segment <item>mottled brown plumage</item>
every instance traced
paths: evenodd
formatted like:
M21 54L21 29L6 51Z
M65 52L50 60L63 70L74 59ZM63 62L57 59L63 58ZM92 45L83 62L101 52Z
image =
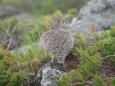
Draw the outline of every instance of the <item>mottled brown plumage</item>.
M55 20L51 28L52 29L44 33L43 34L40 39L40 48L43 49L44 52L50 54L53 62L60 63L64 63L65 61L66 56L67 56L74 47L74 40L73 36L65 29L67 28L65 24L64 25L64 21L58 19L56 20Z

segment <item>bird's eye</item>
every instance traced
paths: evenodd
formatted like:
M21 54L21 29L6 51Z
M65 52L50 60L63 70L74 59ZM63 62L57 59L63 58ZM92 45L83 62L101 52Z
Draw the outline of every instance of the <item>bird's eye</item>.
M59 19L58 22L60 22Z

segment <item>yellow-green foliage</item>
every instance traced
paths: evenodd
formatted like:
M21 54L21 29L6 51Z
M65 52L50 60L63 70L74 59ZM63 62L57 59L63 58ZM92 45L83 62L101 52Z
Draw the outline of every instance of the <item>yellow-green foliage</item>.
M17 74L13 74L11 77L10 82L10 86L22 86L23 84L23 76L21 74L15 73Z
M94 86L105 86L107 84L104 84L104 80L98 75L95 75L93 81Z
M114 86L115 84L115 78L111 80L111 84L109 85Z
M57 18L61 18L62 16L62 15L61 11L58 10L56 11L52 14L50 15L42 16L34 21L30 21L29 19L29 22L29 23L28 22L28 21L24 21L24 23L28 24L32 24L34 24L33 28L29 29L27 29L29 28L20 24L18 26L19 30L20 28L21 33L19 34L22 34L18 37L22 40L23 40L23 41L22 45L26 45L34 42L37 41L42 34L43 32L47 31L53 22L53 19Z
M0 20L0 31L9 32L7 31L11 32L15 25L16 26L18 22L18 19L15 17L13 17L9 19Z
M67 14L69 15L67 16L76 16L78 13L78 9L74 8L69 10L68 10Z
M80 59L80 63L78 68L74 70L71 70L68 74L67 76L63 76L57 81L57 85L60 86L71 86L71 85L75 86L79 85L77 86L84 86L88 80L92 80L92 82L93 86L104 86L106 85L104 81L98 74L98 68L101 62L102 57L111 55L115 55L115 28L113 28L113 29L105 31L105 33L104 31L100 37L97 33L95 33L93 38L92 43L94 42L93 46L92 44L88 44L88 42L86 41L90 35L88 34L84 35L86 36L78 35L76 38L77 42L76 40L76 46L74 51L74 55L78 57ZM110 62L115 63L115 59L114 57L110 57ZM114 82L114 80L112 80L110 84L115 85Z
M58 10L57 11L50 15L42 16L39 18L35 20L31 20L19 21L16 17L12 17L8 19L4 19L2 20L1 18L0 23L0 31L2 35L2 33L6 34L6 37L11 37L13 34L14 38L16 37L16 38L14 42L14 44L16 40L18 40L22 41L21 44L22 45L27 45L34 42L38 41L39 37L41 36L43 32L47 31L53 22L53 19L57 18L61 18L62 16L62 12ZM31 24L33 25L31 28Z
M0 58L1 56L0 63L0 86L4 86L9 84L11 86L23 86L22 84L26 83L24 81L24 77L28 77L26 78L28 81L29 77L29 72L34 71L32 72L36 71L42 66L46 63L52 59L50 58L49 57L44 55L43 52L38 49L35 49L35 47L32 51L32 49L25 53L20 54L16 54L4 51L5 50L0 50Z

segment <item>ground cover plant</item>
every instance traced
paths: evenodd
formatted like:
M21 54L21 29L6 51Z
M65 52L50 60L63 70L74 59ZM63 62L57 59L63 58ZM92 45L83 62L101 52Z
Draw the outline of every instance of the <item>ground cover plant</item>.
M57 11L50 15L43 16L35 20L36 21L30 20L26 20L22 22L21 23L17 17L14 17L16 16L6 19L1 19L0 22L0 39L1 37L0 46L0 86L7 86L5 85L12 86L29 86L31 82L36 75L36 73L39 69L41 67L46 63L50 61L52 59L48 56L45 56L44 54L38 47L32 46L32 49L31 49L26 52L20 53L19 53L15 51L19 49L18 48L28 45L33 43L38 42L39 38L43 32L44 32L50 29L49 27L50 27L53 22L53 19L57 18L61 18L62 16L62 12L58 10ZM63 14L69 17L70 16L76 15L78 13L76 9L70 9L67 14Z
M73 53L75 57L79 59L79 65L75 65L78 66L78 67L70 71L67 76L63 76L57 81L57 85L60 86L82 86L86 85L91 86L114 86L115 84L115 51L115 29L113 26L113 29L109 30L108 30L104 32L100 35L96 33L95 33L91 36L93 37L92 39L88 38L92 35L91 34L90 32L87 32L85 36L81 35L78 35L76 38L76 44L75 49Z
M37 71L46 63L50 61L52 59L48 56L45 56L43 52L38 48L40 47L31 46L33 47L29 50L25 52L21 53L16 52L15 49L17 50L21 47L26 46L39 41L39 38L43 32L47 31L53 22L53 19L58 18L67 17L65 18L70 18L77 15L78 14L78 10L74 8L70 10L65 14L58 10L51 14L42 16L33 20L29 19L29 20L20 21L17 17L6 18L6 19L1 18L0 21L0 73L0 86L30 86L30 84L33 79L36 75ZM103 31L102 34L98 34L93 30L86 32L85 36L83 35L78 35L76 38L75 48L72 53L68 56L65 64L63 69L68 72L68 76L63 76L57 81L57 85L60 86L82 86L86 85L95 86L115 86L115 28L113 25L113 28L109 28L110 30ZM11 4L15 1L18 2L16 0L12 0L12 3L7 0L2 0L3 1L2 3L6 5L7 4ZM53 9L45 13L53 12L53 10L57 9L55 6L55 9ZM80 0L79 3L87 1L85 0ZM19 4L23 2L23 0L19 0ZM32 12L33 14L33 10L31 10ZM48 6L47 4L46 7Z

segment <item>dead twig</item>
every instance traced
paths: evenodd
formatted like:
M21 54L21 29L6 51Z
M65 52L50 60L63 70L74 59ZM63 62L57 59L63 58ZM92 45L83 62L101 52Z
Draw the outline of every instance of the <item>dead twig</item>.
M104 79L105 80L115 79L115 77L112 77Z
M12 36L10 39L7 47L6 50L9 50L10 47L12 42Z
M83 82L79 82L68 85L71 86L75 86L80 85L84 83L86 84L93 85L93 82L91 81L85 81Z
M110 57L114 57L115 55L111 55L103 57L103 59L109 58Z

